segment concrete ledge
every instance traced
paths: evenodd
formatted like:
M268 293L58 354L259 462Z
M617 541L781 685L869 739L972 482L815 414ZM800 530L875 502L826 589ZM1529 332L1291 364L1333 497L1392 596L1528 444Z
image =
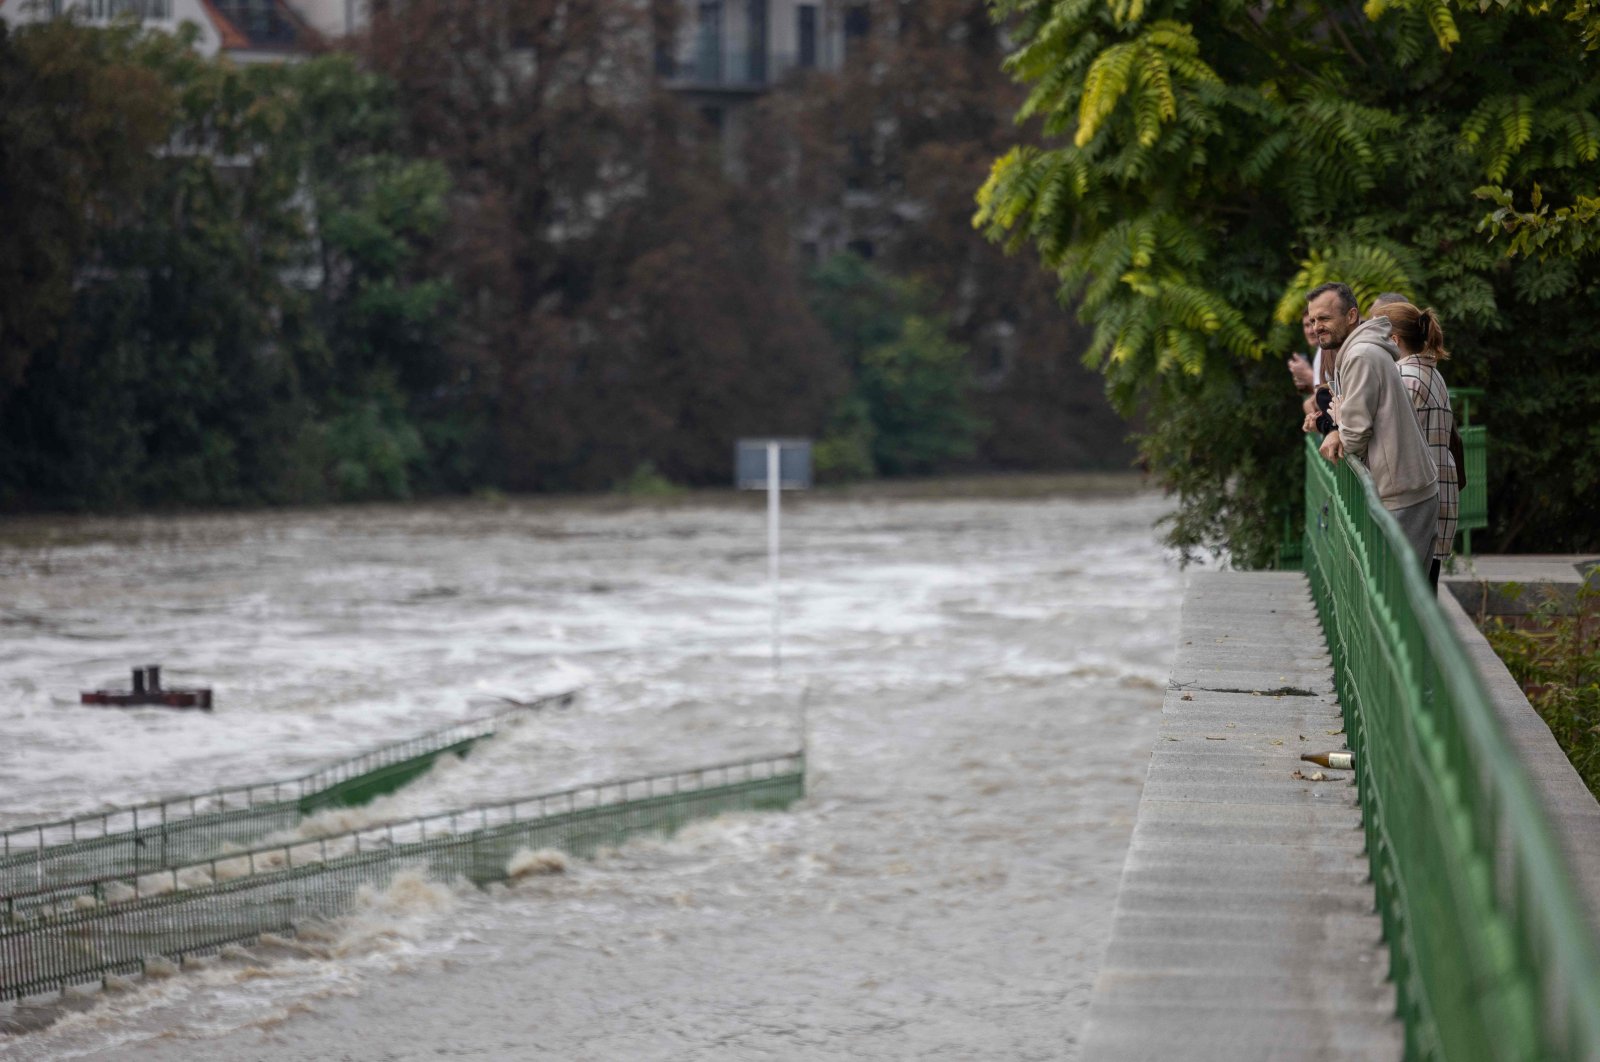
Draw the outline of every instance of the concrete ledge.
M1111 941L1091 1002L1082 1055L1086 1059L1399 1059L1404 1045L1365 853L1360 808L1350 772L1318 771L1299 754L1345 747L1342 713L1333 691L1331 665L1304 576L1284 573L1200 573L1190 577L1172 675L1120 886Z
M1526 616L1552 596L1557 601L1559 609L1570 612L1575 601L1577 589L1589 572L1600 566L1600 558L1572 555L1485 555L1468 560L1468 571L1445 577L1444 582L1469 615L1489 614L1507 616ZM1500 589L1510 582L1522 586L1524 591L1514 597Z
M1191 1062L1320 1062L1327 1060L1399 1058L1399 1048L1390 1034L1367 1023L1372 1010L1365 1007L1345 1012L1325 1008L1276 1009L1263 1013L1248 1002L1229 1005L1173 1002L1168 1009L1174 1018L1166 1047L1157 1050L1138 1029L1144 1004L1132 1002L1104 1005L1105 1031L1085 1056L1096 1062L1163 1062L1176 1057Z
M1516 682L1455 596L1442 592L1439 602L1481 677L1515 754L1527 769L1539 801L1553 825L1584 899L1590 924L1600 934L1600 807Z

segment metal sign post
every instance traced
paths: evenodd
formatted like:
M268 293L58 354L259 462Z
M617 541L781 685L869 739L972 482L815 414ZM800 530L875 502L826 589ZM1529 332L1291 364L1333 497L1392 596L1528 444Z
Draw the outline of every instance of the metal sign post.
M737 489L763 489L767 490L768 536L768 574L771 591L771 664L775 675L781 665L781 583L780 579L781 527L781 491L807 489L811 484L811 444L808 439L740 439L736 447L735 476Z
M771 663L775 674L780 670L781 660L780 524L781 520L780 443L771 439L766 446L767 470L768 551L769 555L768 571L771 596Z

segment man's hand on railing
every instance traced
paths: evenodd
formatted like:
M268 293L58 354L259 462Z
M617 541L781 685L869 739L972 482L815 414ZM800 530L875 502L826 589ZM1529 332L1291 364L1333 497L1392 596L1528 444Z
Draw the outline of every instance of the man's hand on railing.
M1337 427L1324 438L1319 450L1322 456L1337 465L1344 455L1344 445L1339 432Z

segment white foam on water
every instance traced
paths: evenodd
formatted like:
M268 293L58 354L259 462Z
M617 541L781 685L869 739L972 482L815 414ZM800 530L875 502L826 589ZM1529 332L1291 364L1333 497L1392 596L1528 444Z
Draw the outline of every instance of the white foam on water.
M804 501L785 514L783 671L771 674L763 512L755 503L616 511L522 503L497 508L448 505L165 519L64 521L55 545L13 543L0 531L0 728L0 825L68 814L88 807L283 776L543 693L584 686L576 706L534 714L373 806L328 814L279 836L296 863L321 857L315 841L350 827L588 783L795 749L804 699L811 737L809 799L787 815L726 816L569 863L566 873L529 876L497 898L423 880L373 892L329 938L265 947L96 1001L91 1035L71 1022L0 1041L0 1057L117 1057L120 1042L152 1044L180 1029L205 1030L222 1058L251 1022L316 1020L294 1009L323 992L371 991L394 963L425 963L476 931L490 953L534 936L514 976L553 976L530 991L582 991L658 1023L692 1019L678 1034L694 1044L718 1023L689 999L624 1008L628 980L602 979L575 957L649 946L640 967L673 984L687 976L717 994L783 996L789 969L886 969L913 953L904 928L926 910L949 912L1046 901L1066 882L1102 881L1106 860L1079 848L1047 856L1067 870L1029 876L1038 835L1087 845L1123 812L1103 794L1138 790L1139 712L1159 711L1181 582L1150 531L1165 504L1147 496L1112 500L880 502ZM168 684L212 684L219 708L212 714L79 708L76 690L125 683L127 666L161 661ZM673 951L722 924L742 926L781 961L742 966L734 955L690 976L697 954ZM968 966L932 964L978 999L1008 980L969 956ZM1012 941L1019 998L1053 977L1024 942ZM927 936L924 945L955 960L1005 929L1000 922L968 937ZM908 991L892 1007L942 1029L952 1009ZM845 1023L822 982L801 989L819 1020ZM844 921L845 938L812 932L804 912ZM236 854L216 863L219 882L249 871ZM554 1051L580 1052L552 1023ZM1008 1016L1006 1030L1039 1027ZM810 1020L777 1012L774 1025Z
M114 977L103 992L84 987L36 1006L28 1024L47 1024L19 1036L0 1033L0 1059L75 1058L173 1038L203 1040L270 1026L330 995L352 993L363 978L394 969L414 958L447 952L462 935L447 922L470 887L433 881L418 869L402 870L381 887L362 886L348 911L333 919L309 922L293 937L265 934L254 946L229 945L218 956L177 962L156 955L145 958L143 978Z
M565 873L569 862L566 854L557 850L546 848L535 850L520 847L508 860L505 870L506 879L513 881L526 877Z

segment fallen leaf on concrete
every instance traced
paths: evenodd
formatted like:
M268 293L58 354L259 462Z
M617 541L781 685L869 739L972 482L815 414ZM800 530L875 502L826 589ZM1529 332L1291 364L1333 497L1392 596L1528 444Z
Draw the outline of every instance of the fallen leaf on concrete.
M1281 739L1272 739L1270 744L1277 746L1282 746L1285 742Z
M1224 736L1209 736L1209 735L1204 738L1209 741L1223 741L1227 740Z

